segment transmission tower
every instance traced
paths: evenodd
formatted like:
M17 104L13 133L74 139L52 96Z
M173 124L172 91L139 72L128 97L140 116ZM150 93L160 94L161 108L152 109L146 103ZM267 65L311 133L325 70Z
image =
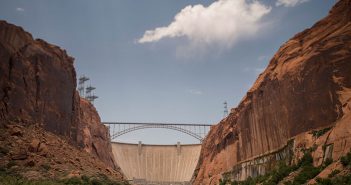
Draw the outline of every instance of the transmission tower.
M228 111L227 102L226 101L222 104L224 104L224 112L223 116L224 118L228 116Z
M79 84L78 86L78 90L81 97L85 97L84 90L85 86L85 82L89 80L89 78L83 75L83 77L82 75L79 79L78 85Z
M96 94L92 93L92 91L96 89L96 88L90 85L86 88L86 93L85 91L86 95L85 98L93 104L95 102L93 101L99 97L94 95Z
M84 98L89 101L93 104L95 99L99 98L93 92L96 88L90 85L86 87L85 86L85 82L91 79L83 75L79 78L78 85L78 89L80 97Z

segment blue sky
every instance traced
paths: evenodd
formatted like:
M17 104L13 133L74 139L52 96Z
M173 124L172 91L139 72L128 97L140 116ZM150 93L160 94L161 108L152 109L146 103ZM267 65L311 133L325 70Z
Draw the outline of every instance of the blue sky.
M27 0L0 0L0 18L14 24L21 26L36 38L40 38L66 49L69 54L74 57L77 75L85 74L91 78L91 84L97 88L96 93L100 98L96 100L95 105L103 121L150 122L170 122L216 124L223 118L223 102L227 101L230 108L236 107L259 74L267 65L270 59L281 45L295 34L311 26L318 20L327 15L335 0L273 0L256 1L256 8L248 10L247 6L252 5L252 0L220 0L221 4L213 1L185 0L106 0L102 1L86 0L63 1ZM121 137L119 141L134 142L141 140L147 143L175 143L179 141L186 143L197 142L189 136L168 130L151 129L138 131ZM179 14L188 5L191 13ZM174 20L177 14L182 15L184 19ZM232 5L227 1L237 1L242 3ZM163 28L162 32L155 32L155 28ZM151 30L151 35L144 35L147 30ZM205 16L196 19L200 14Z

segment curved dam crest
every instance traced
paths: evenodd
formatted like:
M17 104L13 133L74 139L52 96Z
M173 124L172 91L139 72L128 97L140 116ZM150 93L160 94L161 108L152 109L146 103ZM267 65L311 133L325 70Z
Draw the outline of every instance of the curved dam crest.
M190 183L190 181L199 159L201 148L201 144L194 144L180 145L179 143L174 145L157 145L122 143L116 142L112 142L112 151L116 162L126 176L128 180L133 180L133 184L143 184L147 182L167 184L175 184L179 183L184 184Z

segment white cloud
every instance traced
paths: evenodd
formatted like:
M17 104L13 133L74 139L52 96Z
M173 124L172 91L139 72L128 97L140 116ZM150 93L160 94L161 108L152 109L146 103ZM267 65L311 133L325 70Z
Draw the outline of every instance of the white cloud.
M202 91L193 89L188 90L189 93L195 95L201 95L204 93Z
M23 12L25 10L23 8L19 7L18 8L17 6L16 11Z
M310 0L277 0L276 5L277 6L293 7L299 4L309 1Z
M190 41L192 46L196 45L200 46L214 44L218 44L223 46L230 47L236 41L241 38L250 36L256 33L260 29L262 17L270 12L271 8L264 5L257 1L237 0L219 0L206 7L200 4L192 6L190 5L182 9L174 18L173 22L168 25L169 26L155 28L154 30L148 30L144 33L143 37L138 40L139 43L156 42L164 38L186 37Z

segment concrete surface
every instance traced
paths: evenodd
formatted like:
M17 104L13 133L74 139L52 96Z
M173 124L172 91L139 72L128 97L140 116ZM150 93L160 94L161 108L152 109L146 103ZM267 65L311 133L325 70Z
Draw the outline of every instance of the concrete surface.
M112 149L115 160L118 166L120 166L123 172L129 180L138 179L144 179L149 182L186 182L190 181L198 161L202 144L182 145L160 145L155 145L133 144L112 142Z

